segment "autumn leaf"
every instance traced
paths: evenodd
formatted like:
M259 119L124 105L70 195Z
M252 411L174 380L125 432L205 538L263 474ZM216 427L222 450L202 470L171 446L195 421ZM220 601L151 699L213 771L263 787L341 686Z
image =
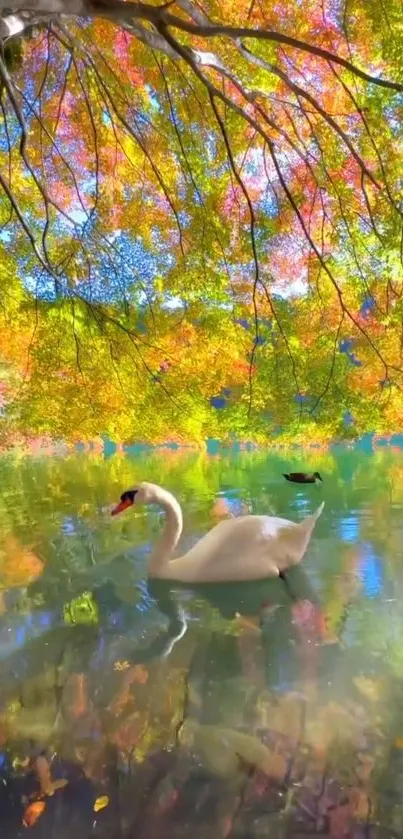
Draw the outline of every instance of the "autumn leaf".
M41 755L36 758L35 763L35 768L40 784L40 794L43 796L53 796L56 791L65 787L68 783L67 779L52 780L50 765L46 757Z
M147 669L142 665L136 665L133 670L132 680L137 683L142 685L147 683L149 676Z
M127 661L116 661L114 665L114 669L119 672L124 671L130 668L130 663Z
M109 797L105 795L97 798L94 803L93 809L96 813L107 807L109 803Z
M32 803L28 806L24 812L23 819L23 825L26 827L32 827L43 813L46 807L45 802L41 801L37 801Z

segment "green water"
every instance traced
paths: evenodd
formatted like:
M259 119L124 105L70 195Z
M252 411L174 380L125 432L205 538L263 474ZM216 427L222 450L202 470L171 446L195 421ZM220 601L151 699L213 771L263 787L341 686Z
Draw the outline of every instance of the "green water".
M362 826L371 824L374 836L403 836L403 615L400 601L403 590L403 451L387 449L370 455L343 449L329 454L312 453L307 464L298 453L289 457L256 452L212 456L163 450L133 458L78 455L56 458L4 457L0 462L0 747L14 768L31 749L45 749L62 759L76 762L95 785L108 784L105 752L113 746L122 775L134 764L140 767L152 752L175 750L227 788L241 790L257 770L271 778L280 798L267 815L256 815L257 832L226 834L224 829L216 835L275 836L298 835L298 819L308 819L313 835L358 836ZM245 510L299 520L325 501L325 508L301 568L290 572L288 581L190 588L146 581L146 556L162 522L158 510L131 511L112 519L107 508L140 479L164 485L176 495L184 510L183 546L188 547L217 521L223 501L235 515ZM318 468L325 482L320 485L300 487L285 483L282 471ZM324 777L330 784L323 803ZM217 830L225 817L216 815Z

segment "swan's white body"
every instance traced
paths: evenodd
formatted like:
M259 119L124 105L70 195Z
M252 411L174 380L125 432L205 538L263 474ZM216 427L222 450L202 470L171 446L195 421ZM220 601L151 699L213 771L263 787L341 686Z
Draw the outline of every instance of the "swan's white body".
M182 531L182 512L179 504L171 493L154 484L143 483L136 489L135 504L158 504L166 513L164 529L151 554L148 563L148 574L153 577L193 583L204 582L242 581L276 577L288 568L300 562L308 546L315 524L323 509L324 503L319 506L315 513L299 523L276 517L249 515L220 522L183 556L172 558Z

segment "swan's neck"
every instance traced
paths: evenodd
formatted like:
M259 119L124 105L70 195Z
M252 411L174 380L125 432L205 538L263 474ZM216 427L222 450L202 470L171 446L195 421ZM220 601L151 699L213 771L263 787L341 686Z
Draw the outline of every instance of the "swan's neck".
M148 561L148 569L150 574L156 574L169 562L180 538L183 524L181 507L174 497L169 493L164 490L160 489L156 503L165 511L165 524L161 535L154 546Z

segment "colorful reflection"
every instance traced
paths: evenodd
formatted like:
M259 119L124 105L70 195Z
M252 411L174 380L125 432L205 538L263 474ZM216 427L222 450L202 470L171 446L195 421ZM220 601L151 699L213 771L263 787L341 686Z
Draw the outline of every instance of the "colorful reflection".
M400 711L403 688L403 620L400 607L403 473L401 453L385 451L370 455L352 451L347 471L346 452L316 455L315 461L324 478L323 487L292 487L280 479L284 469L301 469L301 457L249 452L217 454L138 452L130 458L80 453L64 458L7 458L0 462L3 493L0 499L0 589L0 799L7 839L29 830L32 836L63 837L115 836L117 824L123 839L179 839L185 829L198 837L320 836L376 839L402 835L403 813L399 785L403 776L403 736ZM119 491L144 477L168 486L180 498L185 514L184 540L191 543L223 516L266 512L297 519L316 506L320 495L326 502L324 515L303 565L281 580L189 588L146 580L146 558L161 522L157 510L112 521L107 510Z

